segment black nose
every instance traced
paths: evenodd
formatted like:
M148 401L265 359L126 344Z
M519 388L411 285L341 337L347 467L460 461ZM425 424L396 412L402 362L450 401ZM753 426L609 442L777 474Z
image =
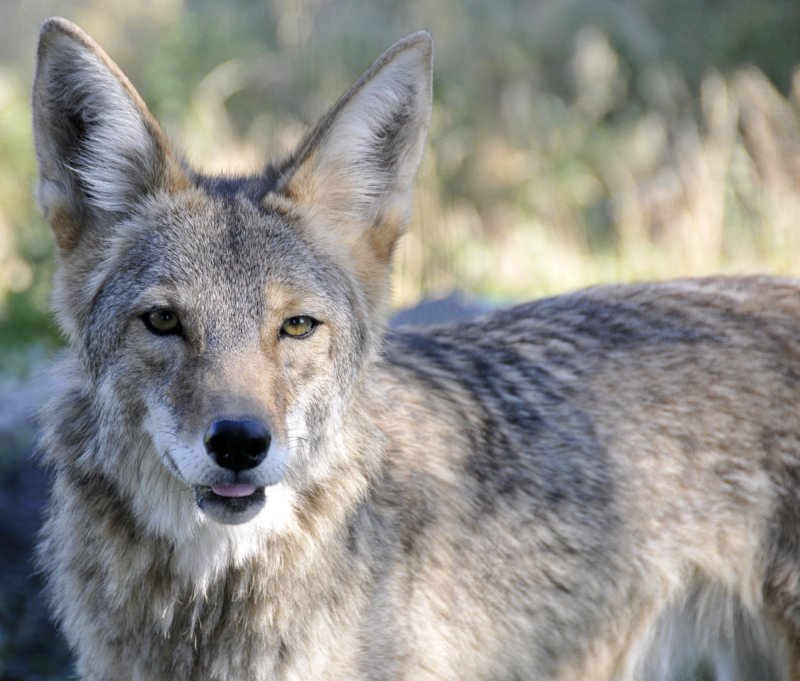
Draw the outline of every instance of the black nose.
M208 452L215 460L218 465L236 472L255 467L265 459L272 437L261 422L253 419L221 419L212 423L205 434L204 443Z

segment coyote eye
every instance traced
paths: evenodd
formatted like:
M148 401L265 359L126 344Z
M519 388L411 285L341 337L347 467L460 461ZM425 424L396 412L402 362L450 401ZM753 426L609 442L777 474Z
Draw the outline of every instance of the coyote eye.
M154 334L159 335L182 335L182 327L178 316L174 311L164 308L159 308L146 313L141 317L148 330Z
M287 336L295 338L299 338L307 336L313 332L319 322L310 316L303 315L292 317L285 320L282 325L280 335Z

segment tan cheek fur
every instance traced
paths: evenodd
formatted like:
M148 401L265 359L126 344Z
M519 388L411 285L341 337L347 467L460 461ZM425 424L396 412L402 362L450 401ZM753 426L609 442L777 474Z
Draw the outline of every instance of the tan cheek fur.
M77 244L81 233L81 226L72 216L65 206L61 206L52 210L50 215L47 216L48 223L53 233L57 246L59 250L66 253L72 251Z

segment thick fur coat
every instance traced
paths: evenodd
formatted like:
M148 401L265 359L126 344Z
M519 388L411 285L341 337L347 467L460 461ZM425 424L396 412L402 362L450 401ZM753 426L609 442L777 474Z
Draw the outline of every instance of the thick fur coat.
M501 311L460 326L384 334L391 256L406 223L414 174L421 158L431 107L431 39L414 33L388 50L340 100L288 158L247 179L214 178L195 172L174 152L128 80L91 39L66 20L53 19L42 30L33 100L40 202L59 247L53 300L71 349L54 369L61 386L44 412L42 455L55 474L52 497L39 551L58 618L85 680L459 680L619 681L668 679L707 654L723 679L800 679L800 284L768 278L720 279L599 288Z

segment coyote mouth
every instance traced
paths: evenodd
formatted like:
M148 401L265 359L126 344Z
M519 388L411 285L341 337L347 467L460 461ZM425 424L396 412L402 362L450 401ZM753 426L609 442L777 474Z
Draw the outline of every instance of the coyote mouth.
M240 524L251 520L263 507L266 501L265 488L250 484L239 483L230 485L199 486L195 488L195 496L198 507L213 520L225 524Z

